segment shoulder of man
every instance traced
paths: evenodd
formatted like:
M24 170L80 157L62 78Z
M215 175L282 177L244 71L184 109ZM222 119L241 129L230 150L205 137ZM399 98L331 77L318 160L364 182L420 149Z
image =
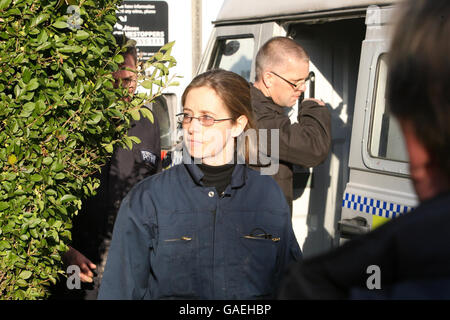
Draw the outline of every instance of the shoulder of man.
M261 91L252 84L251 83L250 89L252 108L257 118L258 118L267 114L274 114L284 116L283 108L277 105L270 97L266 97Z

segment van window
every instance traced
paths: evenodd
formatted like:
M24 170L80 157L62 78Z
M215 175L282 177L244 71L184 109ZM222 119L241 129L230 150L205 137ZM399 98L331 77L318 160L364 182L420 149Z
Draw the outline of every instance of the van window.
M400 127L396 119L390 113L386 98L387 63L387 54L381 54L378 60L376 80L373 103L373 110L371 122L371 129L369 143L369 152L372 157L404 162L408 162L408 157Z
M254 56L254 38L249 37L247 38L233 38L219 39L217 43L216 50L214 57L215 57L211 64L209 69L214 68L220 68L234 72L240 75L248 81L250 81L250 74L253 56Z

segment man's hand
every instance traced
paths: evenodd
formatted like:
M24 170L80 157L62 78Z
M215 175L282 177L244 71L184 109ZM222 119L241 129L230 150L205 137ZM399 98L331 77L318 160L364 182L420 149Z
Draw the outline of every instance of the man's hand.
M94 274L93 274L92 270L96 269L96 265L93 263L81 253L77 250L69 246L69 250L64 254L63 259L66 265L75 265L79 266L80 270L80 280L83 282L92 283Z

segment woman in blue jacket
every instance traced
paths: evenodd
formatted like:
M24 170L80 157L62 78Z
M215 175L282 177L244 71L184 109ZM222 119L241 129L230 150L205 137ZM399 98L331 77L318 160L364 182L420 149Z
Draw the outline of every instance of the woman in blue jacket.
M252 113L249 86L245 79L232 72L221 70L212 70L197 76L186 89L182 97L183 113L178 115L183 126L185 151L184 163L146 179L137 184L123 200L114 229L113 237L98 299L256 299L273 298L280 280L288 263L301 258L301 253L292 228L289 206L275 181L269 176L262 175L237 161L237 138L252 128Z

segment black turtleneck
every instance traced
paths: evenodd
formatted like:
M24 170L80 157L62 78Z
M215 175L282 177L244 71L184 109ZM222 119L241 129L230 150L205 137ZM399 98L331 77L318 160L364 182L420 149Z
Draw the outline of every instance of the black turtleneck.
M204 164L196 164L200 168L204 175L202 179L203 184L208 187L215 187L220 196L225 190L227 186L231 183L231 179L233 171L235 167L235 164L227 164L219 166L212 166Z

